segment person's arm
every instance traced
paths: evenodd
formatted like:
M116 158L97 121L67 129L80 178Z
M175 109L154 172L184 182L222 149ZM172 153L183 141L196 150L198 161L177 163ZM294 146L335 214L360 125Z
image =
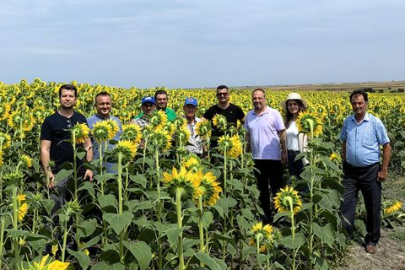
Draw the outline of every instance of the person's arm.
M91 162L93 159L93 154L92 143L90 138L87 138L84 143L84 147L87 152L86 156L86 160L89 162ZM87 169L84 176L84 179L89 179L91 183L93 179L93 172L89 169Z
M381 182L385 181L388 175L388 165L390 160L391 154L391 147L389 143L387 143L383 145L383 156L382 165L380 170L378 173L378 180Z
M49 169L50 155L51 141L47 140L41 140L41 147L40 152L41 162L44 172L46 176L46 181L48 188L53 189L55 186L54 182L54 178L55 178L50 168Z
M284 129L280 131L279 134L281 146L281 160L284 165L287 161L287 157L286 140L286 129Z
M247 131L245 135L246 147L246 152L250 152L251 151L250 136L250 135Z

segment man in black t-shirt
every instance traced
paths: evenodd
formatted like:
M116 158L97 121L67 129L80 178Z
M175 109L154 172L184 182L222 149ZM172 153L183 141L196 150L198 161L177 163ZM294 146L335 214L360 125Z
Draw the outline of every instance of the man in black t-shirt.
M47 185L50 190L57 189L57 193L50 195L55 202L55 206L52 212L54 212L64 204L66 197L69 178L63 180L55 185L55 176L60 170L62 165L66 162L73 162L74 154L73 147L71 141L71 134L68 129L79 123L87 123L86 118L81 114L74 111L77 95L77 88L73 85L66 84L61 86L59 90L60 106L59 110L45 119L41 128L41 153L41 163L47 179ZM82 165L83 161L77 158L78 176L92 181L93 175L92 170L86 169ZM91 139L88 137L83 145L78 144L77 147L83 147L87 151L86 160L91 161L93 156ZM54 165L50 169L49 162L54 160Z
M211 107L204 113L202 119L206 119L212 121L212 120L216 114L225 115L228 125L236 125L238 119L244 124L245 115L242 109L238 106L230 103L230 93L228 87L225 85L221 85L217 87L217 94L218 104ZM219 137L225 134L217 128L213 127L211 143L211 147L216 147L218 138Z

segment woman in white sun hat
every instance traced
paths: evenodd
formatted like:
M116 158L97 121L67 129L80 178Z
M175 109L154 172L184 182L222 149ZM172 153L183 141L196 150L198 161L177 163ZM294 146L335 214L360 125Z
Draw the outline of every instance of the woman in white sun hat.
M285 112L285 122L287 137L286 145L287 149L287 153L288 169L290 176L294 176L299 179L304 167L308 162L306 159L299 160L295 160L296 156L300 153L304 151L307 145L307 137L304 133L299 133L296 123L299 113L307 109L307 101L301 98L300 94L296 93L290 93L286 100L282 101L281 104Z

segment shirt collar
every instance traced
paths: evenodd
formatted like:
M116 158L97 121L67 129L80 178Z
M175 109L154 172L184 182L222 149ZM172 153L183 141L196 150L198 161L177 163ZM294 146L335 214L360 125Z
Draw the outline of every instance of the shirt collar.
M370 118L368 113L367 111L363 119L359 124L363 122L364 121L368 121L366 122L370 121ZM355 117L355 114L353 114L352 117L352 121L353 121L357 123L357 121Z
M257 115L254 109L253 110L253 114L257 116L264 115L265 114L269 113L270 109L269 105L268 107L267 105L266 108L260 115Z

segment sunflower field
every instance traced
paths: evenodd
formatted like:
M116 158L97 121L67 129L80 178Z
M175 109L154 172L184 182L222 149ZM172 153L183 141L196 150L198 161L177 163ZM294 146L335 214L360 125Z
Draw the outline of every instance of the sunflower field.
M0 269L115 269L328 269L338 262L346 250L347 240L342 230L338 210L343 189L339 134L344 120L352 111L347 92L298 92L309 102L309 109L298 119L300 131L310 134L309 151L301 155L309 161L299 181L285 177L288 184L273 199L276 213L274 226L260 222L260 217L263 213L258 200L259 194L253 173L253 162L250 153L246 152L243 125L227 127L226 119L217 116L212 123L225 131L225 135L219 138L217 147L210 149L211 122L201 122L196 129L210 151L203 158L189 154L185 148L189 135L184 118L179 117L170 123L162 112L154 112L150 125L143 129L129 122L141 112L141 97L154 94L157 89L120 88L71 82L79 89L75 110L88 117L95 113L94 100L96 94L105 90L111 95L113 102L112 114L123 122L123 132L119 141L111 141L118 129L113 123L99 123L90 132L87 126L75 126L71 128L72 142L79 142L90 136L99 144L112 143L114 148L100 152L100 158L84 165L96 173L92 182L79 179L76 173L76 163L68 164L56 175L55 182L70 177L74 180L71 197L53 217L50 213L54 205L40 162L40 133L43 120L59 108L58 90L62 83L48 82L35 79L31 84L24 80L18 84L8 85L0 82ZM393 149L390 170L403 175L405 167L405 96L369 94L369 112L379 117L387 128ZM169 105L179 116L183 114L183 104L186 96L198 99L198 117L217 102L215 90L199 89L191 90L165 89L168 93ZM383 215L386 222L402 222L404 218L400 199L383 200ZM251 92L247 90L231 90L231 101L247 112L252 109ZM267 104L283 113L280 102L286 98L289 92L266 91ZM106 173L105 160L114 163L115 173ZM77 158L84 158L84 149L74 147Z

